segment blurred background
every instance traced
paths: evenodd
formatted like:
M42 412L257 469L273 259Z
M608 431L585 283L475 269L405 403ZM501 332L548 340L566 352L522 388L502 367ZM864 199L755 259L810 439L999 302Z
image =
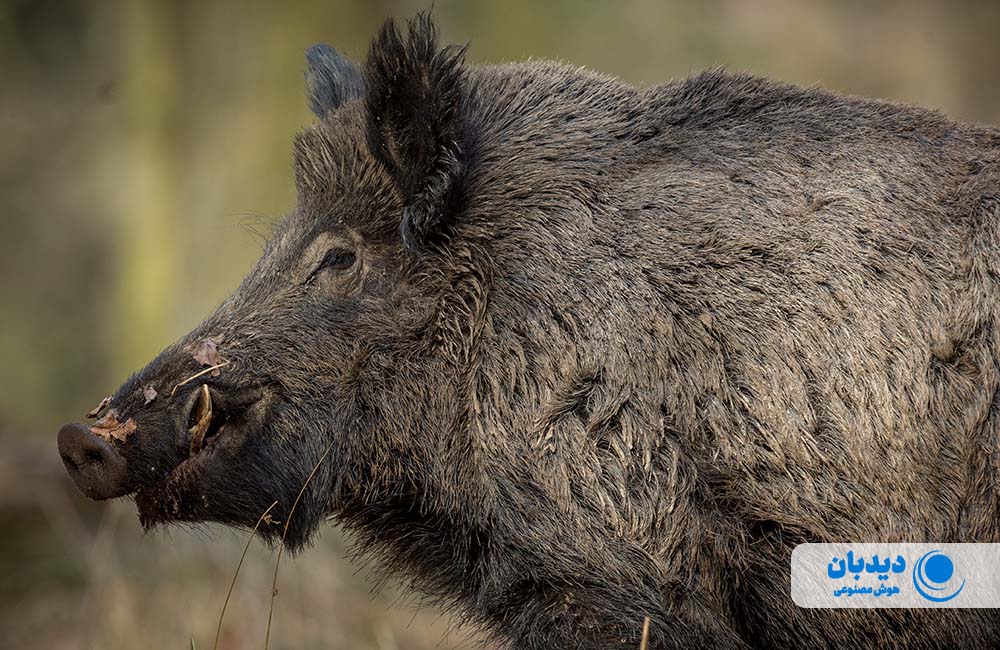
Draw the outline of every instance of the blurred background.
M253 3L237 0L0 0L0 213L0 353L0 648L97 648L211 648L218 616L246 535L214 527L141 533L131 502L93 505L74 491L55 450L55 434L62 423L79 418L166 344L191 328L232 290L257 256L273 224L292 203L291 137L311 120L302 92L303 50L325 41L361 60L372 36L386 16L407 17L430 2L332 1ZM925 105L962 120L1000 123L1000 2L702 1L629 0L624 2L493 0L485 2L437 0L434 12L446 42L471 43L469 58L474 63L548 57L599 69L638 84L656 84L718 64L807 85ZM350 563L350 539L329 525L315 547L282 565L271 648L463 648L476 641L475 633L414 599L392 579L378 588L378 572ZM221 648L262 648L274 553L254 543L227 614Z

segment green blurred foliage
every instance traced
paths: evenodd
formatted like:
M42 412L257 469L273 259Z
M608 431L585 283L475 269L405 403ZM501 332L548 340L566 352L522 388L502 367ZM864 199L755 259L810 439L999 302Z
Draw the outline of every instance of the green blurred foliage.
M240 535L211 529L216 537L176 530L142 537L128 503L97 507L73 492L57 458L53 436L61 423L79 417L135 369L206 315L247 273L271 227L293 203L291 136L311 121L302 95L302 53L313 42L328 42L362 61L372 35L387 16L408 17L430 3L402 1L198 2L191 0L0 0L0 238L8 245L0 261L0 514L6 524L0 536L5 578L0 589L0 646L24 648L188 647L193 635L199 648L210 647L216 616L240 550ZM547 57L601 70L637 84L655 84L712 66L746 70L796 83L931 106L962 120L1000 123L1000 2L713 0L703 2L558 0L547 2L437 0L434 11L446 42L471 43L468 58L476 63ZM369 599L373 574L355 573L344 558L348 542L333 528L318 547L284 568L276 621L276 647L449 647L467 644L467 630L448 631L433 610L395 602L395 584ZM256 647L263 633L271 554L255 549L228 614L224 648Z

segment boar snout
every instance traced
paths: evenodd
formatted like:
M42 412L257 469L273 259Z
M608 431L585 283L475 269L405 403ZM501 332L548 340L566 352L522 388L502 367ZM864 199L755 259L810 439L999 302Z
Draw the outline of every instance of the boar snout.
M129 492L127 480L126 463L123 457L106 441L92 432L88 427L74 422L62 427L58 435L58 446L60 455L71 478L78 489L88 497L95 500L103 500L123 496Z

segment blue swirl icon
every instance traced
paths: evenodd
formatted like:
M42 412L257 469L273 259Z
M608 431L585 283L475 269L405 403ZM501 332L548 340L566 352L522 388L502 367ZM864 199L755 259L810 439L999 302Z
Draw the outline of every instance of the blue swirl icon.
M938 550L934 550L922 555L913 569L913 583L919 594L926 599L933 602L946 602L954 598L961 592L965 585L965 580L951 593L947 595L943 594L954 587L947 584L954 575L954 564L949 557Z

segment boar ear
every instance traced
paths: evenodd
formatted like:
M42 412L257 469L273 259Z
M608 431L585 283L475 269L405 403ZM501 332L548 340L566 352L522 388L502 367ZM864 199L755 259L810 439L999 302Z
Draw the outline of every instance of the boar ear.
M317 44L308 49L306 53L307 66L306 77L310 108L317 117L323 118L327 112L337 108L345 102L363 97L364 83L361 73L355 64L329 46L322 44Z
M387 170L397 186L405 206L400 231L405 245L412 250L434 233L441 224L446 202L456 187L462 169L459 128L459 103L462 97L464 48L450 47L438 50L435 26L426 14L421 14L409 23L407 36L403 37L390 19L372 44L365 71L368 144L372 153Z

